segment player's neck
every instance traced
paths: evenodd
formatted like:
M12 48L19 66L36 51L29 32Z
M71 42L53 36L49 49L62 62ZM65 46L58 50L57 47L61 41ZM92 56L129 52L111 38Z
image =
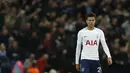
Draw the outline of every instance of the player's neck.
M88 25L87 29L89 30L93 30L95 28L93 27L89 27Z

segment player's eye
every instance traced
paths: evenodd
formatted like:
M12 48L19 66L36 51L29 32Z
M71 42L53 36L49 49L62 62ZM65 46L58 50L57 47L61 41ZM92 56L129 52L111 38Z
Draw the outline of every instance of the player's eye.
M95 21L93 20L88 20L91 21Z

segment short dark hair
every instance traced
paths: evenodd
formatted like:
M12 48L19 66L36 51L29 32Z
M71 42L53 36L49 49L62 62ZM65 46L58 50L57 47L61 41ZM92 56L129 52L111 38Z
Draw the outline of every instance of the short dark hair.
M91 12L86 15L86 19L89 17L95 17L96 19L96 14L92 12Z

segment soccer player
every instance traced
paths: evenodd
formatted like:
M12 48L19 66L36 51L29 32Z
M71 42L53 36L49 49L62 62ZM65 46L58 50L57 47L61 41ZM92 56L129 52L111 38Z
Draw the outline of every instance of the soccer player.
M99 53L98 51L99 43L100 41L103 47L103 51L104 50L107 56L109 66L110 65L112 64L112 59L107 45L105 39L103 31L101 29L97 28L94 26L96 21L96 15L93 13L89 13L88 15L87 13L86 22L88 26L82 29L78 32L77 39L76 54L76 69L79 71L81 71L81 73L101 73L101 69L99 59ZM81 52L81 58L79 61L80 55ZM81 49L81 44L82 46L82 52Z

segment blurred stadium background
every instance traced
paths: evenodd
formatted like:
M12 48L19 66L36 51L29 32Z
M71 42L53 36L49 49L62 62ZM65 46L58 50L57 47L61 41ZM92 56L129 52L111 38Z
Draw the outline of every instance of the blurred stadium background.
M34 67L42 73L48 72L49 73L80 73L75 70L75 49L77 37L76 36L79 30L85 27L86 27L85 18L85 14L92 12L96 13L97 17L97 21L96 26L104 31L108 45L112 55L113 59L113 65L109 66L107 64L106 56L103 51L101 45L100 48L100 57L103 73L130 73L130 18L130 0L0 0L0 73L27 73L31 67ZM32 73L36 73L38 72L34 72Z

